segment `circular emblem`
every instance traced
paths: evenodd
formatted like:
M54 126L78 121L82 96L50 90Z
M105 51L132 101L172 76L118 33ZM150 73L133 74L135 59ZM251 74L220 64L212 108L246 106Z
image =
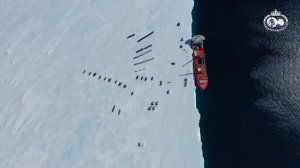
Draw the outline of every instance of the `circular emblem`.
M282 12L278 11L275 8L275 10L270 13L272 14L267 15L264 19L263 24L264 22L264 26L267 30L274 31L281 31L285 29L288 25L288 20L286 16L280 13Z

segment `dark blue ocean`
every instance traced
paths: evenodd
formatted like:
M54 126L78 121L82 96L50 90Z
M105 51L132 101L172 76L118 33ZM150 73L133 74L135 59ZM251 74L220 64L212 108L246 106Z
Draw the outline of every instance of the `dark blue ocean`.
M206 37L205 46L209 79L209 84L206 91L197 90L197 106L201 115L200 122L203 154L205 161L205 168L300 168L300 0L220 0L216 1L210 0L195 0L195 5L193 11L193 34L202 34ZM285 30L278 32L273 32L266 29L263 24L264 17L272 12L275 8L288 18L289 24Z

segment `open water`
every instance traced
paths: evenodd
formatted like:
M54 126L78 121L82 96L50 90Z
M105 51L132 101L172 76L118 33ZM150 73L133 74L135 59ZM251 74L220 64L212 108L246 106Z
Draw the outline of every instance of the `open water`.
M205 161L205 168L300 168L300 0L220 0L216 1L208 0L196 0L193 12L193 34L202 34L206 37L205 46L209 80L209 84L206 91L197 90L197 106L201 115L200 123L203 153ZM285 30L278 32L273 32L265 28L263 24L264 17L276 9L288 18L288 26Z

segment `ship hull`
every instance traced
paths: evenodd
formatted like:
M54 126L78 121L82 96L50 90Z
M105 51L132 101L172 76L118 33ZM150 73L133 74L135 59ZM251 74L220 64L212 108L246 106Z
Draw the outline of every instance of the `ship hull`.
M201 90L205 90L207 88L208 82L208 78L206 64L205 55L203 45L201 46L196 45L192 45L193 53L193 67L195 83L198 85Z

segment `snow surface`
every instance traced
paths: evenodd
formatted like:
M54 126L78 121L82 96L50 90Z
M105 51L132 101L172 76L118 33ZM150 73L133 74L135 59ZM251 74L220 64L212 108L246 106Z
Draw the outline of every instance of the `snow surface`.
M187 44L180 50L180 38L184 36L185 40L191 36L191 11L193 7L193 0L184 1L180 0L74 0L70 1L50 0L0 0L0 76L0 168L7 168L74 168L79 167L92 168L96 167L105 168L199 168L204 167L198 125L200 117L195 105L193 77L188 75L187 87L183 87L183 77L177 75L192 72L191 63L184 67L181 66L191 59L191 52ZM137 59L131 59L137 55L135 51L150 44L153 51ZM147 109L152 101L159 101L155 111ZM155 31L152 35L137 44L137 40L151 31ZM155 56L155 60L135 66L133 64ZM147 81L136 80L136 75L147 77ZM129 39L125 38L132 33L137 34ZM144 147L138 147L139 142L144 143ZM143 68L147 69L136 73L135 71ZM161 79L164 84L158 86ZM120 117L116 114L121 109ZM112 77L111 83L106 81ZM111 111L115 104L115 112ZM180 27L175 26L180 21ZM154 81L149 80L153 75ZM177 65L170 65L173 61ZM98 74L93 77L93 72ZM122 81L122 86L117 85ZM170 89L170 94L165 93ZM124 83L127 87L123 88Z

